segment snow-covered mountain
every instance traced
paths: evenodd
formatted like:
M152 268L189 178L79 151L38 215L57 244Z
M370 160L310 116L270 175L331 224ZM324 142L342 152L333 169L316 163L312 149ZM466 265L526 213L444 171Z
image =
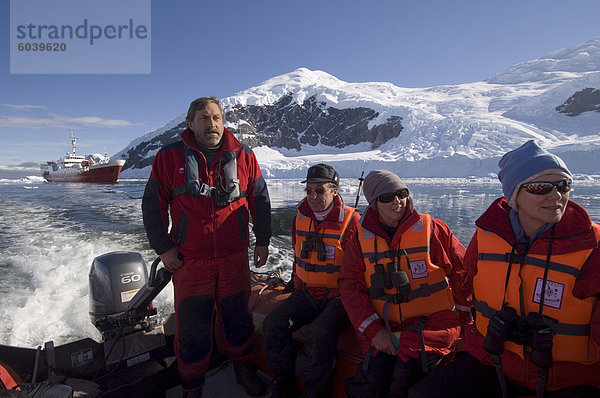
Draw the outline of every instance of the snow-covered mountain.
M516 65L498 73L483 82L422 88L402 88L386 82L348 83L322 71L313 71L303 68L271 79L222 100L227 114L226 127L254 149L264 174L269 177L304 177L307 167L318 162L329 162L345 177L356 177L363 170L386 168L406 177L431 176L483 176L497 172L497 161L502 154L533 138L550 151L560 155L575 173L600 174L600 37L579 45L556 51L542 58ZM134 141L116 155L127 159L122 178L148 177L153 156L161 146L178 139L178 135L185 127L185 116L181 115L160 128L149 132Z

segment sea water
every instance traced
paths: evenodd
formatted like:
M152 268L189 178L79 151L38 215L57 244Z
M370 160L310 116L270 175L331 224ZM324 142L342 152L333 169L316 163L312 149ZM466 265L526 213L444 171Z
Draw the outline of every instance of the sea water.
M125 250L139 252L149 266L157 256L147 243L142 221L141 200L146 180L123 180L114 185L71 183L47 183L40 177L25 173L0 174L0 343L33 347L53 339L55 346L84 337L100 340L100 334L90 322L88 298L88 275L93 259L108 252ZM445 221L464 245L467 246L474 231L474 221L501 192L500 183L494 178L418 179L405 179L418 212L427 212ZM267 183L273 207L273 235L268 263L258 271L276 272L286 280L290 277L293 253L291 246L290 230L297 203L304 196L302 180L286 180L268 179ZM594 221L600 222L600 176L577 176L571 198L586 208ZM165 318L173 309L173 291L170 283L154 300L159 320ZM356 202L358 183L357 179L341 179L340 193L346 204L354 206ZM367 205L363 195L359 195L358 210L363 211Z

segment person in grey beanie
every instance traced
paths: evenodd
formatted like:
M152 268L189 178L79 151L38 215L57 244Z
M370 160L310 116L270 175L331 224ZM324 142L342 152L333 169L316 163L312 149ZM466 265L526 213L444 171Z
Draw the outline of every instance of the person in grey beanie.
M465 352L457 355L454 361L429 378L417 384L410 392L411 397L428 397L442 385L445 397L488 396L523 396L534 395L548 397L600 397L600 312L596 306L600 297L600 226L592 221L584 208L570 200L573 175L562 159L542 148L537 142L531 140L504 155L500 160L498 177L505 197L496 199L476 222L477 229L467 250L464 265L474 296L475 322L465 330Z
M353 377L345 381L345 392L350 397L405 396L409 387L435 369L444 356L451 353L460 334L460 323L470 321L469 293L462 284L465 279L462 264L465 249L444 222L429 215L415 211L409 188L397 175L387 170L373 170L364 178L363 193L369 204L353 237L347 246L338 281L342 302L355 329L364 357Z

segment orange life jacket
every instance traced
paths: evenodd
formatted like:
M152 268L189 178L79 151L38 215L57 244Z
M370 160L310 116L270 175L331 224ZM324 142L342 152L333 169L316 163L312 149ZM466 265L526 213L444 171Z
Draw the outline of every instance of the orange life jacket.
M295 222L296 239L294 248L295 252L296 274L307 286L337 288L337 280L343 257L343 252L341 241L354 213L354 208L344 205L341 210L337 229L325 228L317 232L312 218L306 216L298 211Z
M407 319L430 314L444 310L452 310L454 306L452 294L447 282L445 270L432 263L430 256L430 240L432 231L431 216L427 214L420 214L420 219L408 230L402 234L398 247L389 247L388 241L359 225L357 232L363 254L366 269L365 274L365 281L368 287L372 303L379 317L399 323ZM403 271L408 278L409 286L401 288L394 282ZM381 285L383 280L383 289Z
M530 254L525 255L511 254L512 246L497 234L477 228L478 253L477 274L474 278L475 309L477 310L476 327L482 335L486 335L490 318L506 303L521 315L521 305L524 309L524 316L531 312L539 312L540 301L547 256ZM597 302L597 297L579 299L572 294L576 279L592 248L561 255L551 255L549 268L547 276L543 310L544 325L552 328L554 333L552 351L553 361L566 361L586 364L599 362L598 347L590 337L590 321ZM525 347L507 340L504 348L524 358ZM600 240L600 226L593 224L596 240Z
M1 362L0 363L0 380L2 385L7 389L11 389L20 390L17 381L15 380L16 374L13 376L14 371L7 365ZM1 387L0 385L0 389L2 389Z

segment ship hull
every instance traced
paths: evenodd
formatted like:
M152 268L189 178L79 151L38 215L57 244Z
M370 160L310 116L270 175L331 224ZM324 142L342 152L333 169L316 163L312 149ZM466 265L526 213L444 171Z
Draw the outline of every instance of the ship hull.
M112 184L117 182L120 173L123 166L124 162L113 163L90 166L88 170L80 171L59 169L59 170L42 171L42 176L49 182L75 182L98 183L107 183Z

